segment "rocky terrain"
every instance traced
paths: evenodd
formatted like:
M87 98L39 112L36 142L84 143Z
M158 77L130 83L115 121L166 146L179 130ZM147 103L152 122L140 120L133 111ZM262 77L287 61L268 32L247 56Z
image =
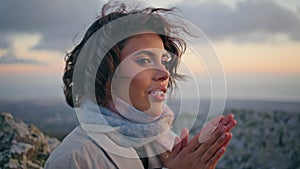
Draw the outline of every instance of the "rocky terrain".
M51 138L45 135L41 132L35 126L26 124L21 121L15 120L11 114L7 113L1 113L0 118L0 168L7 169L39 169L43 168L43 166L50 153L60 142L55 138Z
M229 113L233 113L238 122L233 132L233 138L224 155L220 160L216 169L300 169L300 112L278 111L256 111L245 109L227 109L224 114ZM20 168L36 169L42 167L50 152L60 142L56 139L50 138L41 133L37 128L32 125L27 125L21 121L15 120L9 113L2 113L0 119L0 168L9 168L7 169ZM178 128L181 128L190 123L191 117L187 115L181 124ZM192 134L199 130L200 126L196 125L191 132ZM206 118L199 116L199 121Z
M232 141L227 149L225 154L218 164L218 169L300 169L300 113L290 113L282 111L266 112L254 112L250 110L231 110L230 112L234 114L238 122L236 128L232 131L233 135Z

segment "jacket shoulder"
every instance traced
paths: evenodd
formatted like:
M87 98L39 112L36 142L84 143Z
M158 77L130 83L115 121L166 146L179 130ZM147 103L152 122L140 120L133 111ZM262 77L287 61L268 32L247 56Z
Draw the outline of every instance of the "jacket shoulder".
M114 164L108 156L106 152L89 138L83 130L79 126L70 133L56 149L52 152L47 161L45 165L45 169L66 169L64 168L77 169L82 168L87 169L92 168L90 169L111 168L116 168Z

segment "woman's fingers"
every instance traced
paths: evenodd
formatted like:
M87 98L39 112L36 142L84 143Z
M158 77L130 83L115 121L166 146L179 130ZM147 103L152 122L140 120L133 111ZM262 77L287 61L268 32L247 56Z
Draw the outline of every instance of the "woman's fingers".
M237 123L236 120L232 119L234 118L234 115L233 114L229 114L224 117L222 116L215 118L208 123L198 134L194 136L188 144L185 150L185 151L190 152L192 152L196 150L199 146L202 143L206 140L218 130L224 126L226 127L228 132L230 132Z
M180 138L176 137L174 141L174 143L172 151L169 155L169 158L174 158L183 148L187 146L189 137L189 130L187 128L183 128L185 129L182 129L180 136Z
M236 126L237 122L235 119L233 119L225 126L228 128L228 132L229 132Z
M223 126L219 128L204 142L204 143L199 146L195 152L196 156L200 157L204 155L203 154L207 151L207 149L210 147L214 144L216 140L220 139L220 136L225 133L226 133L227 129L227 127L225 126ZM218 147L217 147L218 149L221 145Z
M207 125L203 127L200 133L199 139L199 143L204 143L214 132L218 127L222 126L222 124L220 122L225 118L222 116L218 116L220 117L217 117L211 120Z
M183 151L187 152L188 153L194 152L199 146L200 145L199 140L200 132L192 138Z
M205 164L206 163L214 156L218 149L221 149L219 148L223 146L228 139L229 138L229 134L230 133L226 132L224 133L215 141L213 145L209 146L209 147L205 152L201 158L200 161L201 162Z
M222 119L221 123L219 124L224 125L228 128L228 132L230 132L237 123L238 122L234 119L234 115L232 114L228 114L223 118L225 119Z
M219 148L216 152L209 160L206 164L205 168L215 168L219 159L220 159L225 152L226 150L226 148L232 137L232 133L229 133L229 137L228 138L225 142L224 145Z
M185 151L188 153L191 153L195 151L202 143L199 142L201 133L206 131L202 131L204 130L206 130L204 128L194 136L188 144L184 150ZM207 126L206 129L207 131Z
M225 125L223 127L219 127L209 139L202 145L204 146L199 147L198 150L197 150L200 156L202 155L201 160L200 158L201 163L206 163L210 161L214 156L215 158L213 159L216 159L215 155L221 147L227 148L226 147L229 143L232 137L232 134L228 132L237 124L236 120L232 119L235 117L231 114L229 114L223 118L219 126ZM221 135L219 134L222 133ZM217 136L217 140L216 138Z
M166 165L167 163L167 161L169 157L169 152L166 151L166 152L159 154L160 160L162 161L163 165Z
M182 129L180 136L182 149L183 148L186 147L188 143L189 137L189 130L186 128Z
M234 115L232 114L228 114L222 119L221 123L224 125L227 125L234 117Z
M224 117L220 116L212 120L195 136L188 142L189 137L189 133L188 129L184 129L181 131L180 138L179 137L175 140L173 150L167 154L162 154L162 159L167 167L172 168L200 168L211 169L215 168L218 161L224 153L228 144L232 137L230 130L234 128L237 123L234 118L233 114L229 114ZM201 141L201 136L203 137Z
M225 147L222 147L218 149L218 150L214 155L206 164L204 168L206 169L206 168L208 169L215 168L219 159L221 158L224 153L225 153L226 149Z
M224 143L223 147L227 147L232 137L232 133L229 133L229 137L228 140Z
M194 136L188 144L185 150L183 151L186 151L188 153L194 152L199 146L201 144L206 140L204 139L208 139L209 135L211 135L223 126L225 126L220 123L222 121L224 117L222 116L218 116L220 117L215 118L208 123L205 127ZM215 127L218 126L217 128ZM206 137L208 138L203 138ZM223 130L225 130L224 128Z

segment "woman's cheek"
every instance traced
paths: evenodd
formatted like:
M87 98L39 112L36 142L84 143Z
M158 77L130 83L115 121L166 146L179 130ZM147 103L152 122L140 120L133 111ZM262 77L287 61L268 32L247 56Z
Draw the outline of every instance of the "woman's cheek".
M142 111L145 111L149 109L150 107L149 97L148 93L149 87L149 79L150 75L146 73L148 71L143 71L139 73L131 80L131 82L129 88L129 98L133 106L138 109Z

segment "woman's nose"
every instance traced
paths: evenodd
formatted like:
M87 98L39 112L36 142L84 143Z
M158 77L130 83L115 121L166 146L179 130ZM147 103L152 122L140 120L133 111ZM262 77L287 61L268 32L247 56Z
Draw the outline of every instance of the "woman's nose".
M164 81L169 79L170 75L169 71L164 68L162 69L156 69L154 77L155 82L156 81Z

